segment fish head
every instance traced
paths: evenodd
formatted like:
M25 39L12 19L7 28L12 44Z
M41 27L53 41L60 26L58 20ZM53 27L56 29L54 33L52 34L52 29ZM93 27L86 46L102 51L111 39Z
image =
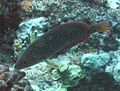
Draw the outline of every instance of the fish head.
M28 67L29 65L27 61L29 59L26 59L26 57L22 55L17 59L17 60L14 66L14 69L20 70L21 69Z
M14 69L19 69L17 70L22 69L23 69L27 67L29 67L35 64L36 64L36 58L37 58L35 53L33 51L29 51L29 48L23 52L18 58L16 62L14 67L16 68Z

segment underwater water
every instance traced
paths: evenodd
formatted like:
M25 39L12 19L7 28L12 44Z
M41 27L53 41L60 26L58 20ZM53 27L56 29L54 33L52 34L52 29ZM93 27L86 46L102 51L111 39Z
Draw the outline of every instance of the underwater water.
M120 0L1 0L0 3L0 91L120 91Z

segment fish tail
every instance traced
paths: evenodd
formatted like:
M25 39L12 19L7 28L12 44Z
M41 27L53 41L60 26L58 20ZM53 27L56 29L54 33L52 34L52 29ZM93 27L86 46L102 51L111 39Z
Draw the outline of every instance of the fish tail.
M99 24L100 28L100 29L97 30L100 32L109 32L110 30L110 24L107 20L107 22L103 22Z
M94 29L99 32L109 32L110 30L110 24L107 20L106 22L96 23L98 24L91 25L92 29Z

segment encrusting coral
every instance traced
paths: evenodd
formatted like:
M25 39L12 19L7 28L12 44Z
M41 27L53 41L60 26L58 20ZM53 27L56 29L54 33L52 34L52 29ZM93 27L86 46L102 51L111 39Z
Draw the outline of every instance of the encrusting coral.
M97 70L99 69L99 71L101 67L105 66L106 63L107 65L108 61L109 63L110 57L107 53L103 52L104 53L98 53L100 54L94 53L88 53L84 55L83 56L81 60L81 64L82 66L90 69Z
M54 90L54 88L49 88L45 90L48 91L49 91L53 89L53 91L67 91L68 86L69 87L72 87L77 85L80 79L81 79L85 76L84 72L81 68L80 66L76 65L64 64L60 64L58 68L56 70L56 68L52 70L52 74L50 75L52 75L52 79L61 83L61 84L58 89Z

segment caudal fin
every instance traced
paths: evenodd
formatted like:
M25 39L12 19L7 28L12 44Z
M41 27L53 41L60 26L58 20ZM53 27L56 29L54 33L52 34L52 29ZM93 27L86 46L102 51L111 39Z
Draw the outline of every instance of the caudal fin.
M97 31L100 32L109 32L110 30L110 23L108 21L106 22L99 23L95 26L99 26L98 27Z

